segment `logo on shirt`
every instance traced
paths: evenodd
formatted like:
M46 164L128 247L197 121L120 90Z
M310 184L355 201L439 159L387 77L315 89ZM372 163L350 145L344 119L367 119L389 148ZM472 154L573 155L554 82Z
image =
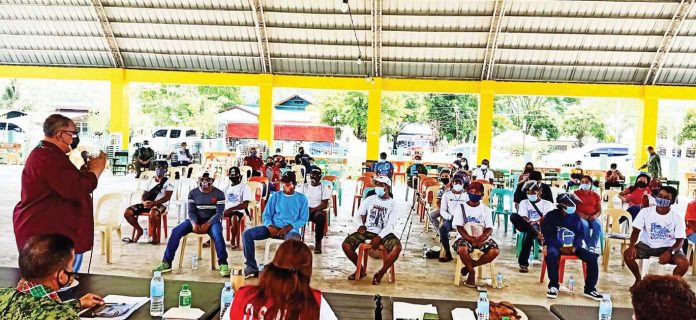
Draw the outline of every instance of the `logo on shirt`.
M664 227L658 224L653 222L650 226L650 239L655 240L660 240L671 239L671 230L666 227Z
M532 209L528 209L528 216L530 220L538 220L542 217L540 215L536 210Z
M368 217L371 222L372 225L378 227L383 228L385 224L385 220L388 210L388 208L378 205L373 205L369 213Z
M482 223L481 219L480 219L477 217L467 216L467 223Z
M240 202L240 197L239 195L234 193L231 193L227 195L227 201L231 203L236 203Z

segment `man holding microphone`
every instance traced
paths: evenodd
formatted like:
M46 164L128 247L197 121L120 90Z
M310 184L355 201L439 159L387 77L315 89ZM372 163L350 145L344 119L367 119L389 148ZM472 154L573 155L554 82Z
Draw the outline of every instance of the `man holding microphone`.
M43 125L44 138L31 152L27 158L22 174L21 200L15 207L13 215L13 225L18 249L23 248L26 241L33 236L49 234L62 234L72 239L75 244L75 261L73 267L74 272L78 272L82 261L82 255L93 247L94 229L92 199L91 194L97 186L98 180L106 165L106 155L102 152L96 157L89 157L84 166L79 170L72 164L66 154L78 146L79 138L75 123L71 119L59 114L53 114L46 119Z

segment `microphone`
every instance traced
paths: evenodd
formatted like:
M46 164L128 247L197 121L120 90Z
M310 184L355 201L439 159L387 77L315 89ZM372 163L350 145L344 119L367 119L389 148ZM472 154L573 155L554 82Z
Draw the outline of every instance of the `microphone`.
M85 164L87 164L89 161L89 157L90 155L88 151L82 151L81 154L81 156Z

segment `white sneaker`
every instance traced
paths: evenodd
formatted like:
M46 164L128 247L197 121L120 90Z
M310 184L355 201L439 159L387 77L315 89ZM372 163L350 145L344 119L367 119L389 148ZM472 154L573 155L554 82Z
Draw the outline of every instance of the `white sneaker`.
M557 298L559 293L559 289L554 287L551 287L547 292L547 298L554 299L556 299Z

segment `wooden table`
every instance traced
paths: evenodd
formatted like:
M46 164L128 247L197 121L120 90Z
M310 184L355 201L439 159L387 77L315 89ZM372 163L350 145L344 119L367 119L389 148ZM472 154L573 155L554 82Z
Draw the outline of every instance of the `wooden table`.
M415 304L431 304L436 306L440 320L452 320L452 316L451 311L456 308L467 308L472 310L476 309L476 301L460 301L450 300L422 299L400 298L392 298L392 305L396 302L403 302ZM523 311L527 315L530 320L557 320L558 318L546 308L542 306L530 305L516 305L514 306ZM592 319L590 318L575 318L578 319Z
M561 320L590 319L598 319L599 308L592 306L579 306L569 305L555 304L550 306L550 310ZM618 308L614 307L612 311L612 320L632 320L633 310L629 308Z
M102 275L79 274L79 286L59 294L63 300L78 298L87 293L93 293L103 296L112 294L119 295L143 297L149 296L149 287L150 279ZM192 295L192 307L201 309L206 312L200 319L212 319L219 313L220 305L220 294L224 283L211 283L167 280L165 275L165 311L178 305L178 296L182 286L185 283L189 284ZM0 267L0 287L15 287L20 278L19 269ZM159 319L149 315L149 302L134 312L128 319L132 320L143 319Z

